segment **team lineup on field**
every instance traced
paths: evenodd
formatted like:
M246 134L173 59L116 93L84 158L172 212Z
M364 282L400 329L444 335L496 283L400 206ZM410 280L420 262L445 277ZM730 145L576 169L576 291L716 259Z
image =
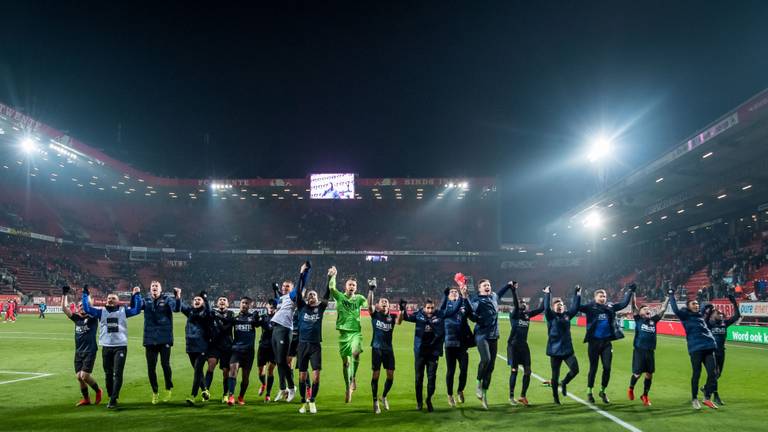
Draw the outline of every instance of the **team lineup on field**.
M508 406L508 370L504 353L497 357L496 372L488 394L491 414L485 414L480 402L471 394L465 404L450 409L446 401L445 360L439 363L434 413L414 416L413 329L399 326L393 334L397 371L395 383L388 397L391 409L386 415L372 417L369 363L372 330L363 317L362 324L365 345L358 379L359 387L350 404L344 403L344 386L340 369L342 365L337 355L338 340L333 313L328 312L324 321L323 362L323 387L318 400L318 415L299 416L297 403L266 403L256 394L258 387L248 390L245 407L220 404L221 376L217 371L211 391L218 396L207 403L184 409L186 394L192 384L192 370L182 342L177 338L171 357L174 386L173 400L152 405L143 348L141 319L129 318L129 347L119 414L132 427L142 430L164 430L157 418L180 416L179 422L194 427L201 425L226 425L246 427L253 422L275 429L312 427L318 429L343 427L366 430L373 424L384 425L394 421L406 427L424 428L457 427L473 430L501 427L535 428L545 424L551 429L572 430L572 424L589 424L590 430L618 430L622 427L572 398L562 398L563 406L552 405L551 389L542 385L541 380L549 379L545 324L532 321L529 334L533 371L528 397L531 406ZM24 375L5 375L6 370L53 373L48 377L2 385L0 413L33 405L41 409L16 413L5 420L10 430L41 429L62 419L70 419L60 426L76 428L77 420L101 421L105 414L104 405L73 408L79 387L71 372L73 351L72 323L59 314L41 321L25 315L14 325L0 326L0 345L13 348L13 354L0 357L0 382L28 377ZM632 342L631 335L615 344L611 389L612 405L599 407L641 430L653 427L692 427L710 422L713 417L691 410L689 398L690 361L683 355L686 341L677 337L659 336L657 352L657 373L654 378L652 407L644 407L639 401L629 402L624 394L631 374ZM744 414L760 412L762 404L760 396L767 380L759 371L766 360L765 349L729 342L729 368L721 381L728 406L712 413L722 425L759 428L759 417ZM568 388L571 395L585 400L586 373L581 372ZM471 386L479 358L472 348L469 354ZM586 344L576 343L577 358L583 365L587 364ZM185 320L174 317L174 332L178 337L184 333ZM510 324L504 319L500 319L501 341L508 339ZM103 374L98 356L93 374L101 384ZM573 327L573 338L580 341L585 329ZM45 394L42 400L28 396ZM557 414L557 422L552 424L552 414Z
M367 298L357 293L356 279L348 278L342 291L336 289L336 268L329 268L323 290L308 289L309 263L303 264L296 284L287 280L275 288L275 299L263 316L249 311L250 299L241 299L239 314L234 314L223 297L210 306L204 292L194 296L191 304L182 299L182 289L175 288L173 294L163 292L160 282L152 282L149 295L144 298L136 287L129 305L119 307L116 294L109 295L104 309L91 306L87 287L83 290L81 307L73 314L67 306L63 310L75 324L75 369L82 396L76 406L99 405L103 398L109 408L122 407L121 392L129 342L128 320L144 312L143 343L149 387L145 392L151 405L171 403L181 389L172 382L180 376L192 376L192 389L184 401L190 407L217 402L225 406L299 401L298 413L318 413L326 399L342 399L345 406L359 406L362 383L357 374L362 363L372 371L368 411L377 414L393 409L414 409L390 407L389 396L393 390L427 413L442 407L464 407L482 410L504 402L518 409L545 406L555 409L574 388L568 385L580 372L570 328L570 319L581 311L587 318L586 336L588 359L586 404L594 404L596 395L602 410L609 410L613 402L609 398L635 399L634 386L642 379L641 405L650 406L649 392L655 370L656 324L663 314L633 304L633 289L630 285L621 304L605 303L605 292L595 291L595 301L584 301L577 286L567 307L562 299L553 300L547 287L537 308L530 308L518 298L515 283L510 282L494 293L488 280L480 280L475 294L471 294L461 274L457 274L455 286L445 289L442 300L425 304L423 308L407 311L404 301L399 307L407 313L390 313L388 299L376 297L376 279L368 282ZM697 303L679 309L673 300L672 306L685 325L694 376L688 367L693 408L700 408L698 394L703 393L703 403L714 410L720 400L717 379L723 369L725 328L739 319L737 315L727 320L707 306L699 312ZM625 396L626 383L615 384L616 391L609 392L614 341L621 338L614 313L632 303L637 324L631 357L631 374L613 378L631 384ZM545 313L548 328L546 350L551 365L533 361L527 338L532 316ZM178 311L185 316L185 346L189 361L186 367L172 366L173 316ZM498 299L510 292L513 304L509 314L510 328L505 355L499 353ZM329 300L336 301L338 350L323 342L323 317ZM91 376L96 362L97 332L104 374L104 388ZM506 400L488 398L493 377L497 387L508 383ZM414 380L394 386L398 378L395 370L414 369ZM393 335L407 334L408 339L414 331L410 349L393 345ZM341 375L343 387L319 386L331 375ZM529 401L528 393L532 380L532 369L541 379L533 379L539 397ZM366 317L361 317L361 309L369 311L371 337L363 337ZM342 370L321 367L323 356L327 364L332 357L338 358ZM164 380L161 392L156 372L158 357ZM509 371L494 370L497 359L510 365ZM248 392L250 370L260 381ZM438 381L445 384L445 396L435 397ZM697 382L704 366L707 382L700 390ZM438 378L438 365L444 358L447 374ZM598 363L603 367L599 385L594 391ZM469 357L475 349L479 358L476 370ZM561 380L560 371L563 362L569 370ZM543 387L551 394L544 399L539 392ZM403 325L404 321L416 324L413 330ZM260 340L256 341L257 328L262 328ZM679 379L675 385L685 387L686 382ZM212 394L222 388L221 398ZM549 381L560 384L541 387ZM401 353L396 367L395 352ZM413 359L413 369L405 359ZM370 363L364 360L370 350Z

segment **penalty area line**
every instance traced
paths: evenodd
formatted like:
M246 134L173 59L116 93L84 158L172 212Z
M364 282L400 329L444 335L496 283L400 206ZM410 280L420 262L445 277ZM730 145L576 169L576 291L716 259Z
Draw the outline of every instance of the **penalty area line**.
M642 430L622 420L614 415L609 413L586 401L576 396L569 392L568 397L584 405L626 429L633 432L642 432ZM544 378L532 372L531 375L542 383L546 381ZM507 362L507 358L497 353L497 357Z
M23 381L31 380L48 377L55 374L49 373L23 372L21 371L10 371L0 370L0 374L21 375L29 375L25 377L9 380L4 381L0 381L0 385L8 384Z

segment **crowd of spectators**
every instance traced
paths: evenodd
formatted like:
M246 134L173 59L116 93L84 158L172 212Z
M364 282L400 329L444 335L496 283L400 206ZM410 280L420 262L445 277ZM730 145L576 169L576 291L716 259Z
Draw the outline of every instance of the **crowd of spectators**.
M588 279L588 286L605 289L614 297L619 298L621 287L630 282L636 282L638 296L652 300L662 300L671 286L682 298L694 293L701 300L709 300L726 297L729 293L742 294L744 285L751 274L765 264L768 251L768 239L761 238L759 233L749 229L732 234L727 226L723 225L680 236L673 236L648 242L629 251L630 255L610 256L593 266L592 277ZM700 286L686 286L692 275L705 269L705 283ZM754 296L764 298L766 290L759 287L756 280Z
M447 200L429 204L426 200L404 199L319 200L273 199L260 200L249 196L250 201L240 201L237 196L224 201L211 197L199 200L182 199L167 201L147 200L140 198L130 201L102 198L97 206L83 197L53 196L33 196L24 209L14 205L10 196L6 202L0 195L0 223L16 229L63 237L79 242L198 250L235 249L317 249L340 250L358 249L401 250L494 250L498 248L497 223L493 200L457 202Z

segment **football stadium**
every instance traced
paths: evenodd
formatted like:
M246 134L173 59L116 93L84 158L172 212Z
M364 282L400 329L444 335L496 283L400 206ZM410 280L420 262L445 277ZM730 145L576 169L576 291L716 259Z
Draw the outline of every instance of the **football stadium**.
M768 90L759 88L735 105L719 101L717 115L699 121L683 140L666 142L642 163L611 173L619 137L601 136L589 141L585 164L597 168L597 185L575 200L563 198L556 217L535 219L531 236L510 235L511 214L524 203L509 204L510 184L501 172L456 168L454 176L412 176L385 165L369 176L343 166L302 172L282 167L287 177L238 177L207 172L187 177L160 174L82 137L67 124L51 122L6 99L0 103L0 430L239 430L486 430L640 431L722 429L758 431L768 406ZM171 158L203 158L176 144L153 152ZM569 188L539 192L556 196Z

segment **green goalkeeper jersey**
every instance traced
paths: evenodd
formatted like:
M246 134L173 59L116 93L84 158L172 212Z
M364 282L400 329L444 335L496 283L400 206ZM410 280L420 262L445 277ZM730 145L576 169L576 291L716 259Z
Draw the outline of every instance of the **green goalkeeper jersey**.
M329 282L331 296L335 300L337 313L336 328L338 330L354 332L361 332L360 313L361 308L368 308L367 299L358 293L350 297L336 289L336 282L335 277L332 277Z

